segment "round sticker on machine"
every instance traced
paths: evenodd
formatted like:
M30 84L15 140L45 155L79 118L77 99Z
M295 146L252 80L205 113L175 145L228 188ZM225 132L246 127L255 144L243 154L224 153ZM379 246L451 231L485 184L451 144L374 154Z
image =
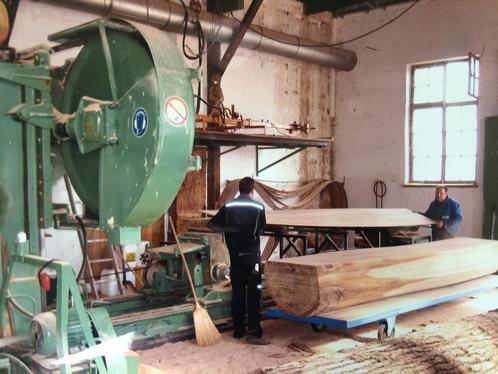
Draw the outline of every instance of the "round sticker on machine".
M170 96L165 102L164 107L164 111L167 118L170 123L174 126L183 126L187 122L189 115L189 110L186 102L181 97L175 96Z
M148 117L147 113L144 108L140 107L141 108L136 109L133 115L133 121L132 125L133 131L136 137L142 137L145 133L147 129L148 125Z

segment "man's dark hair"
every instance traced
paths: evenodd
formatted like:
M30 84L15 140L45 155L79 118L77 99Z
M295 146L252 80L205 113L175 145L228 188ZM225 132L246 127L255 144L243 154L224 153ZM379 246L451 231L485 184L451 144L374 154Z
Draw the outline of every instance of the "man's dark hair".
M242 194L249 194L253 191L255 183L253 179L249 177L243 177L239 182L239 192Z
M436 187L436 191L440 189L444 189L446 191L444 192L448 192L448 187L444 185L439 185Z

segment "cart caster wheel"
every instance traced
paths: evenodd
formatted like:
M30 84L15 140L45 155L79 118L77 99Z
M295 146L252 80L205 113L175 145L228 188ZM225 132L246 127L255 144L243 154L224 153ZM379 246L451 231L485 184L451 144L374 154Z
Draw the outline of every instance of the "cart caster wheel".
M378 329L377 337L379 341L385 340L387 338L393 338L395 335L395 328L393 328L392 333L391 335L388 335L387 328L387 324L379 324Z
M323 324L318 324L312 323L311 326L312 330L317 333L319 333L323 332L327 330L327 326Z

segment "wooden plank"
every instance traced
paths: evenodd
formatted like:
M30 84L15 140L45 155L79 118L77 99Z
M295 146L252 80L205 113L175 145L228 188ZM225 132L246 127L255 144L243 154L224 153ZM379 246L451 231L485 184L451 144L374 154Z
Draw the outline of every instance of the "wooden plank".
M220 194L220 147L216 145L210 145L208 148L207 185L207 207L210 209L214 208L217 199L219 198Z
M307 323L346 329L365 325L370 323L382 321L386 319L439 304L455 300L481 292L488 291L498 287L498 275L489 275L480 278L444 287L402 295L336 310L329 313L315 316L303 317L288 314L278 309L271 308L267 310L267 315L271 317L280 318Z
M498 276L494 275L489 275L480 278L448 286L403 295L341 309L321 315L322 317L345 321L345 322L364 319L365 320L379 320L387 316L402 314L414 310L421 309L419 306L431 301L443 298L450 295L463 293L467 290L478 289L484 287L490 289L498 287Z
M449 240L394 247L361 249L282 259L268 262L265 267L265 280L267 288L279 308L290 314L305 316L322 314L350 306L424 290L451 285L494 273L498 270L498 241L467 238L455 238Z
M107 259L109 256L107 246L108 248L107 237L105 232L99 229L87 228L86 233L87 231L88 249L88 256L90 260ZM111 264L101 263L95 263L92 267L92 271L94 276L96 277L100 276L101 271L106 268L111 268ZM89 276L88 274L85 274L85 278ZM90 279L86 279L86 281L90 281Z
M245 134L240 132L234 133L221 132L203 131L196 131L194 142L194 146L206 146L210 147L229 146L243 146L252 145L277 146L289 148L305 147L315 147L324 148L333 143L334 139L320 139L306 138L299 136L290 136L251 134Z
M165 240L164 235L164 214L155 222L147 226L141 228L141 235L142 241L146 241L150 242L151 246L159 246Z
M380 227L396 227L411 226L432 225L434 221L418 213L413 212L408 209L379 209L357 208L349 208L345 209L310 209L280 210L266 211L266 217L267 225L298 227L312 227L325 228L329 227L340 228L357 228ZM203 210L202 212L208 215L214 215L216 210Z
M175 211L170 211L174 220L175 227L178 233L180 234L188 231L192 221L197 221L195 220L202 217L199 210L206 207L206 198L207 190L206 186L207 166L207 150L205 149L195 148L192 153L195 156L200 156L203 161L201 170L188 172L182 185L176 197L175 204Z
M169 245L160 247L152 248L151 251L155 253L159 253L170 254L170 255L175 254L175 250L177 249L177 245L175 244L171 244L173 245ZM182 249L184 253L188 253L194 251L203 246L202 244L194 243L183 243L182 245Z

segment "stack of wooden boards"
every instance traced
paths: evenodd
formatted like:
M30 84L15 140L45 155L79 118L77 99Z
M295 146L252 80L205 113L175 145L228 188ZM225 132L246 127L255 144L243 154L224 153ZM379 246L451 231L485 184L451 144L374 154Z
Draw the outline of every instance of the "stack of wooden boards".
M301 316L321 315L334 310L400 295L452 285L481 277L498 271L498 241L467 238L455 238L447 240L403 246L330 252L314 255L289 258L268 262L265 267L266 288L280 309L290 314Z

